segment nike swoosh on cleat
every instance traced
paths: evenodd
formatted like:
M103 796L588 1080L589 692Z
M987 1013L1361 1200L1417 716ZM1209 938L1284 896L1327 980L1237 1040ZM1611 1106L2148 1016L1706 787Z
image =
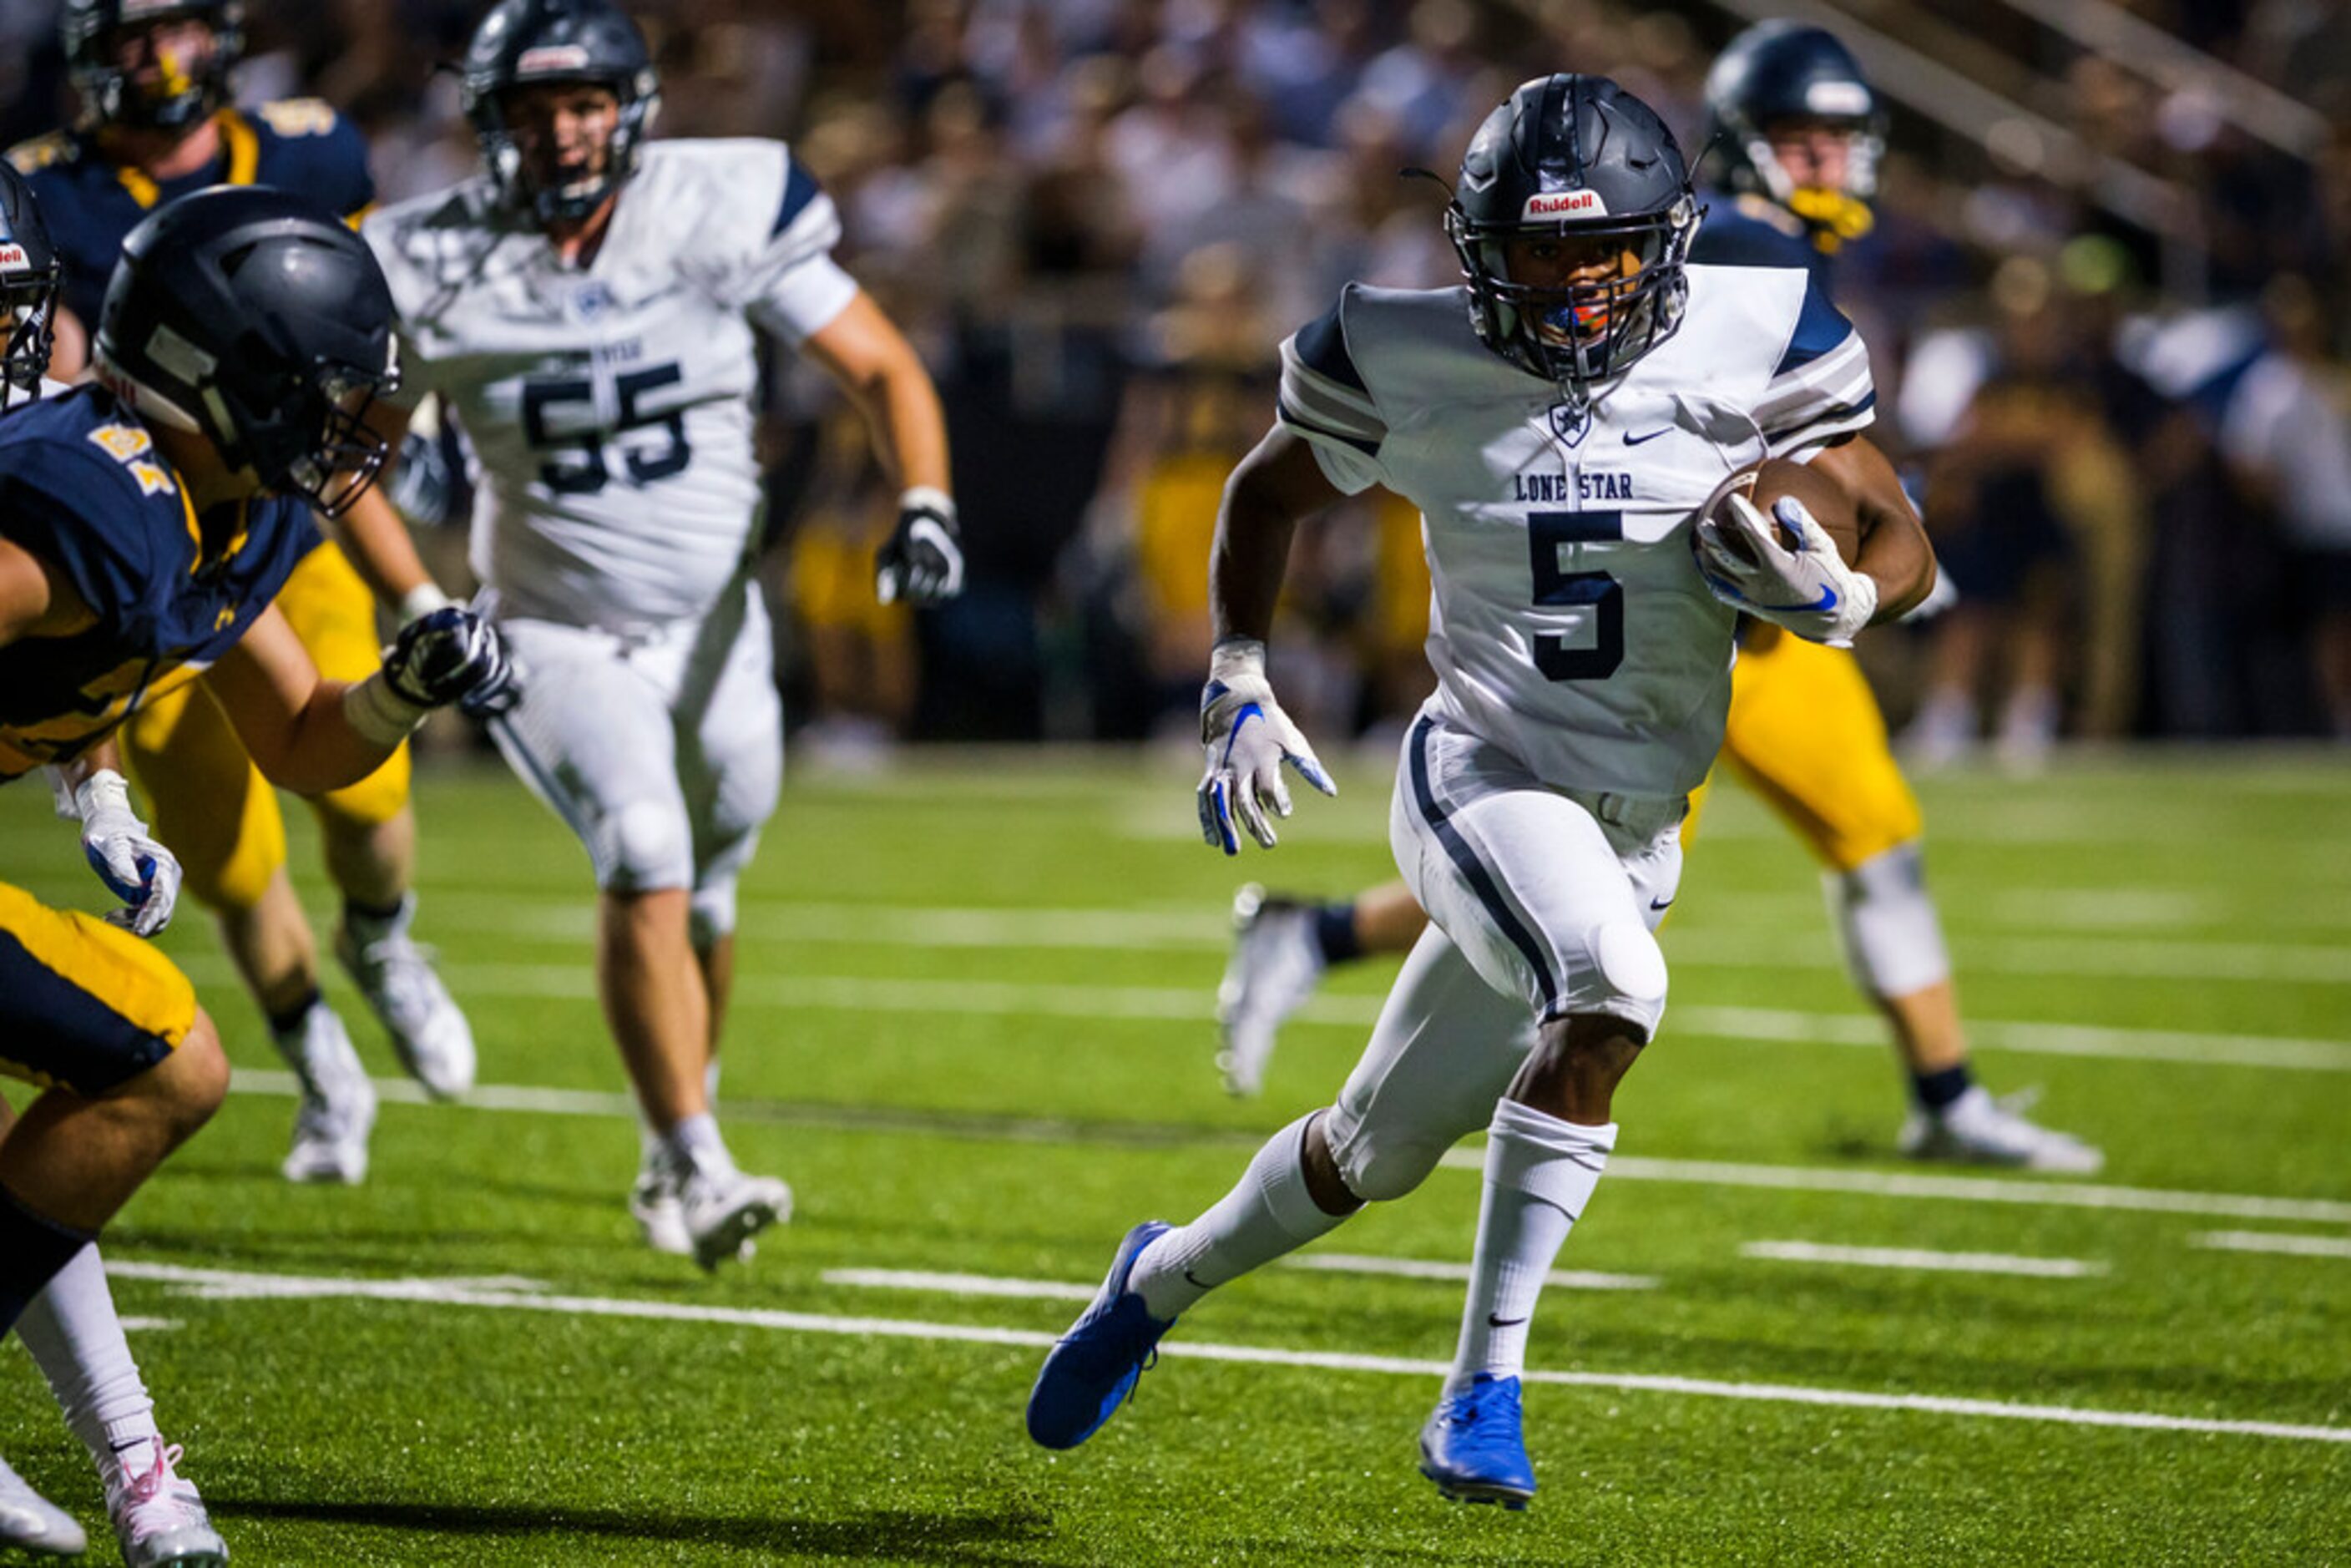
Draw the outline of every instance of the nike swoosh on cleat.
M1489 1312L1487 1322L1490 1328L1507 1328L1526 1323L1530 1319L1523 1316L1520 1318L1506 1320Z
M1668 426L1661 429L1638 435L1626 432L1624 436L1624 444L1628 446L1636 446L1668 434L1676 427Z

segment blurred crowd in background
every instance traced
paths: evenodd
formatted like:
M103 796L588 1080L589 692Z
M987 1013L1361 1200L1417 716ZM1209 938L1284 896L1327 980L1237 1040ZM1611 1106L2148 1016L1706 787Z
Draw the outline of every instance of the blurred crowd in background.
M1353 280L1442 287L1458 277L1439 225L1447 177L1479 120L1521 78L1562 68L1611 74L1656 105L1698 154L1711 54L1765 5L1526 0L643 0L663 78L658 135L783 137L840 204L845 263L923 348L946 402L973 579L963 600L921 614L872 602L870 558L894 515L854 414L788 357L772 365L766 418L782 664L801 741L853 759L897 738L1189 737L1207 652L1206 559L1224 476L1271 422L1278 342ZM1933 618L1867 639L1863 653L1916 758L1932 764L1982 747L2028 766L2057 737L2351 736L2351 6L2323 0L1876 0L1802 13L1836 29L1869 68L1892 115L1873 232L1840 256L1836 291L1876 353L1884 444L1911 479L1957 596ZM382 200L439 189L477 167L452 74L482 0L250 0L242 99L322 96L367 132ZM1275 653L1287 705L1316 738L1390 734L1425 694L1426 581L1410 508L1374 491L1300 536ZM9 0L0 14L0 139L31 137L71 116L51 0Z

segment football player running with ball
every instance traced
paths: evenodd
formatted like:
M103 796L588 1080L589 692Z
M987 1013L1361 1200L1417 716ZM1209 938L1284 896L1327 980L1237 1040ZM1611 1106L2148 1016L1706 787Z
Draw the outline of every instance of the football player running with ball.
M1910 1088L1911 1110L1896 1138L1900 1153L1914 1157L2087 1175L2104 1164L2097 1147L2035 1123L1976 1083L1938 909L1926 883L1920 807L1893 757L1883 717L1855 655L1753 621L1743 626L1721 756L1806 842L1818 862L1853 980L1886 1020ZM1719 55L1708 78L1708 141L1719 146L1726 189L1711 192L1690 259L1697 263L1807 269L1825 294L1837 254L1869 231L1883 121L1875 96L1850 53L1823 28L1771 20L1744 30ZM1343 902L1316 905L1245 887L1236 901L1236 946L1219 993L1224 1081L1238 1095L1258 1092L1281 1023L1311 993L1326 967L1376 952L1407 952L1426 922L1405 883L1390 883Z
M1484 1194L1457 1359L1421 1439L1421 1469L1447 1497L1523 1506L1536 1485L1520 1432L1520 1372L1540 1287L1616 1145L1612 1092L1660 1024L1668 974L1653 931L1676 893L1681 819L1721 743L1740 612L1815 641L1840 640L1912 606L1932 587L1932 551L1889 465L1863 438L1874 399L1865 345L1803 270L1690 265L1698 206L1676 139L1648 106L1604 78L1558 74L1522 84L1479 129L1447 217L1468 287L1416 292L1348 287L1334 308L1283 343L1278 422L1228 485L1210 567L1217 642L1203 701L1202 822L1211 843L1274 842L1273 819L1290 810L1284 766L1327 792L1331 785L1270 686L1263 651L1294 527L1344 497L1381 483L1420 507L1435 596L1429 652L1438 687L1408 730L1394 799L1390 838L1402 873L1432 922L1406 960L1361 1061L1336 1100L1274 1134L1228 1196L1186 1226L1145 1221L1121 1240L1101 1292L1045 1361L1027 1406L1031 1437L1051 1448L1082 1443L1124 1400L1160 1338L1208 1291L1326 1234L1367 1202L1402 1197L1465 1135L1488 1132ZM1862 527L1852 567L1801 507L1777 509L1797 548L1741 501L1700 525L1698 513L1727 476L1766 457L1805 459L1851 497Z
M601 1000L644 1117L643 1163L629 1202L651 1244L713 1267L790 1211L784 1183L737 1170L712 1117L716 1043L732 977L737 882L777 800L783 756L768 623L753 575L762 486L752 443L757 328L816 360L856 402L902 491L898 528L877 560L877 592L926 605L958 593L963 575L943 415L928 375L906 340L828 253L840 231L834 205L783 144L764 140L646 141L659 99L651 59L635 23L606 0L501 0L473 35L463 87L486 172L451 190L376 213L362 229L392 278L410 386L441 392L471 440L481 467L471 555L528 682L525 701L496 736L510 764L583 841L599 886L597 962ZM409 616L441 602L381 497L352 514L350 537Z

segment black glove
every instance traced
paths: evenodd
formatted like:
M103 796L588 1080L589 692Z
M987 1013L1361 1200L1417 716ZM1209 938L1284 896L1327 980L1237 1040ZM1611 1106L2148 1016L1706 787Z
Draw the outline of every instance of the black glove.
M917 606L934 605L955 598L962 590L965 570L954 500L934 488L917 486L902 495L896 529L876 556L876 594L881 603L892 603L901 597Z
M474 611L453 605L431 612L402 627L384 659L385 678L395 695L421 707L437 707L455 702L470 716L486 718L507 712L520 696L520 689L504 638L489 620Z

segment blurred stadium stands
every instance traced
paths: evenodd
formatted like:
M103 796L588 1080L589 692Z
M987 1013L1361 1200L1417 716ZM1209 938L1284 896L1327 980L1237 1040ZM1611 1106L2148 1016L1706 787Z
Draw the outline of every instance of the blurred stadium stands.
M1908 467L1961 598L1953 611L1867 649L1889 710L1929 760L1988 743L2027 763L2051 736L2351 736L2351 6L2314 0L1741 0L1636 6L1603 0L643 0L664 72L663 134L784 136L840 199L849 229L843 258L924 346L947 400L975 572L964 601L920 618L871 605L863 562L892 514L822 378L775 365L768 426L791 703L805 740L852 749L890 736L1083 738L1188 734L1206 645L1204 559L1223 473L1270 421L1274 345L1353 277L1402 286L1451 282L1437 185L1397 177L1406 163L1450 172L1476 120L1521 78L1562 68L1613 74L1657 105L1695 150L1710 53L1749 20L1779 14L1828 25L1853 47L1894 109L1876 233L1852 249L1838 290L1879 356L1881 439ZM447 75L481 0L252 0L245 98L322 95L362 124L388 200L469 174L475 152ZM1299 542L1280 653L1286 696L1316 735L1376 733L1418 700L1424 593L1410 515L1376 499L1326 520ZM14 141L70 116L50 0L10 0L0 15L0 133Z

